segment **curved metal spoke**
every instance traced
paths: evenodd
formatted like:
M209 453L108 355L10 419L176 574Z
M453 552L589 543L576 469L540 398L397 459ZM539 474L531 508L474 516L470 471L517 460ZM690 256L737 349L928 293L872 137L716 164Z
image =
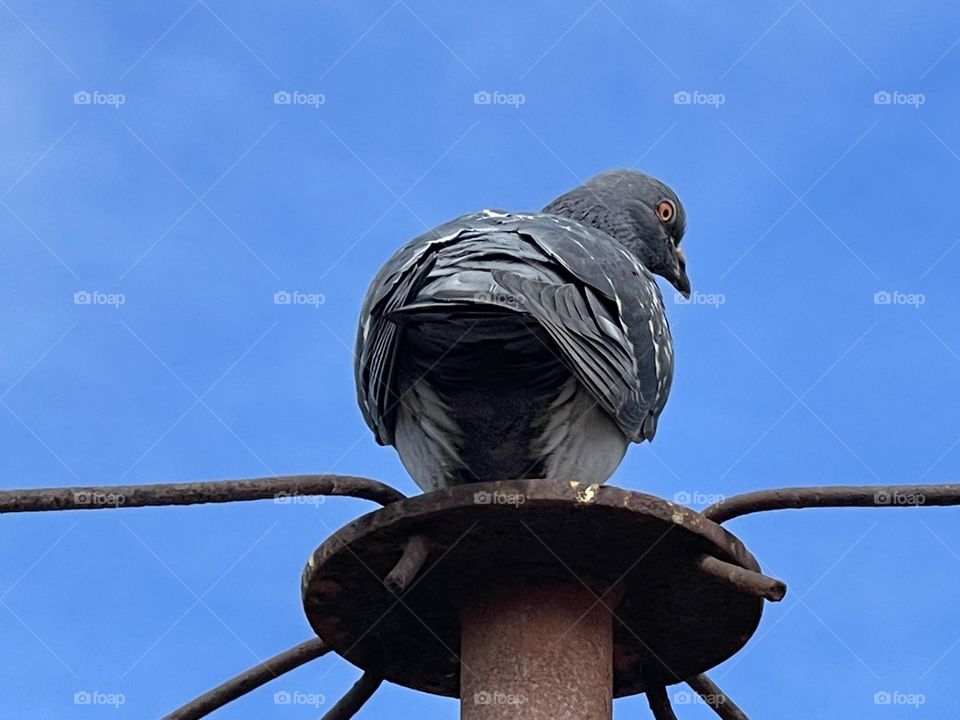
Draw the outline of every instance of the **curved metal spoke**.
M678 720L673 710L665 687L661 686L647 688L646 693L649 706L654 716L655 720Z
M274 499L278 502L294 502L296 497L320 495L357 497L386 505L406 498L403 494L386 484L366 478L341 475L295 475L250 479L118 486L46 488L0 491L0 513L70 510L86 510L154 506L189 505L195 504Z
M331 710L324 714L321 720L348 720L354 716L370 698L379 687L383 680L383 671L377 668L367 670L361 677Z
M703 673L686 680L686 684L702 698L707 705L711 707L722 720L749 720L744 712L705 674Z
M312 638L231 679L188 703L164 717L163 720L195 720L204 717L245 694L294 669L329 652L330 648L320 638Z
M960 484L943 484L939 485L897 485L802 487L762 490L737 495L714 504L702 511L702 515L715 522L719 523L748 514L772 510L832 507L890 507L947 506L960 505Z
M430 547L429 540L424 535L414 534L407 539L402 555L394 567L384 579L385 585L397 595L402 594L413 581L422 568L427 558Z
M707 555L702 555L697 563L706 572L715 578L742 592L776 602L782 600L786 592L786 585L781 581L718 559Z

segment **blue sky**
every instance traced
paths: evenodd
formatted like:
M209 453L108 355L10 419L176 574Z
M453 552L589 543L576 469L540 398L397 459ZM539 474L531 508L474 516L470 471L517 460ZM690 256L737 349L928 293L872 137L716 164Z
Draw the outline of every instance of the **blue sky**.
M392 450L376 447L354 403L351 348L359 304L373 273L398 245L431 226L479 207L533 210L597 171L631 165L667 180L686 204L693 304L667 303L678 355L674 390L653 445L634 447L611 482L666 497L685 492L693 501L770 486L840 483L956 482L960 468L960 300L955 284L960 265L959 15L952 3L864 2L630 3L620 0L455 4L417 1L88 3L0 2L0 333L0 477L5 488L154 482L329 471L367 475L415 493ZM280 506L267 502L228 506L6 516L0 526L0 640L5 662L4 703L13 718L151 718L308 636L297 585L307 555L332 531L371 507L363 501L332 499L318 505ZM783 604L769 605L754 640L711 675L754 718L954 717L960 709L955 680L960 670L960 509L788 511L733 521L730 527L791 591ZM235 703L223 717L314 718L326 706L275 706L274 691L324 694L329 705L358 675L346 662L328 656ZM385 685L362 716L454 717L456 702ZM75 692L124 698L122 705L77 705ZM645 700L618 700L617 717L644 717ZM316 295L314 304L274 305L282 291ZM875 693L901 693L915 704L875 704ZM473 94L486 91L514 101L475 105ZM703 706L686 706L682 718L711 718ZM275 104L276 92L298 93L290 104Z

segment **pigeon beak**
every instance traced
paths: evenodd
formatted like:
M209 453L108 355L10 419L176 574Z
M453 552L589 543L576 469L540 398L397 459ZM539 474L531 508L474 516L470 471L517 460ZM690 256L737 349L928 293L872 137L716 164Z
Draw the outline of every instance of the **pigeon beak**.
M671 258L669 273L666 277L676 289L685 299L689 300L691 292L691 284L686 272L686 262L684 254L679 246L674 245L674 251Z

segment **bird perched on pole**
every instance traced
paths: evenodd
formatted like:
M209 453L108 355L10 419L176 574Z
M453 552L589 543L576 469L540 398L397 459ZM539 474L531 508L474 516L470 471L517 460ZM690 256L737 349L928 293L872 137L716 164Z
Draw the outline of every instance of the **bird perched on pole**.
M652 441L671 386L674 362L673 345L660 291L653 276L661 275L687 298L691 290L680 242L685 230L685 212L675 193L661 181L633 170L605 171L550 203L539 213L514 213L491 210L465 215L417 237L394 254L374 278L363 304L358 332L355 370L360 409L380 445L393 445L414 481L425 491L478 481L541 478L597 483L605 481L619 465L630 442Z

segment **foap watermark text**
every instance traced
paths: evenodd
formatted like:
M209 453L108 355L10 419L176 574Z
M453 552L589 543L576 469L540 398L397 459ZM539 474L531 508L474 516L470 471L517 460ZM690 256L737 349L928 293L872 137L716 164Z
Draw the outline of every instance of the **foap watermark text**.
M284 491L277 493L274 497L275 504L288 505L312 505L318 507L325 503L325 496L321 495L303 495L296 492L289 492Z
M696 490L681 490L673 494L673 501L679 504L690 506L707 506L725 500L725 495L717 493L709 493Z
M126 96L121 93L107 93L99 91L90 91L82 90L73 93L73 103L76 105L104 105L118 108L126 102Z
M525 496L520 493L493 492L479 491L474 494L474 503L480 505L508 505L519 506L525 503Z
M708 93L696 90L691 91L681 90L674 93L672 102L676 105L683 105L706 106L717 109L726 102L726 96L722 93Z
M525 104L526 98L524 94L520 93L507 93L495 90L493 91L480 90L473 94L473 103L476 105L502 105L514 107L516 109Z
M319 293L309 293L298 291L288 291L283 290L273 293L273 303L277 305L308 306L318 308L326 302L325 294Z
M924 694L920 693L907 693L899 691L877 691L872 698L875 705L911 706L917 708L926 703L926 698Z
M109 306L117 309L126 302L126 296L122 293L107 293L99 291L90 291L82 290L73 293L73 304L78 305Z
M498 691L492 691L485 690L474 693L473 700L476 705L510 705L517 706L525 704L527 700L526 696L522 694L505 693Z
M897 106L909 106L917 109L926 103L926 96L922 93L907 93L899 91L890 91L882 90L874 93L872 102L876 105Z
M78 505L85 505L97 507L119 507L124 505L126 501L125 495L121 493L93 491L94 490L78 490L74 492L74 503Z
M703 696L695 692L687 690L678 690L673 693L672 699L674 704L679 705L703 704L713 707L720 705L726 702L726 696L722 694L707 694Z
M283 690L274 692L273 699L275 705L307 706L317 708L321 706L325 703L325 695L317 693L311 693L299 691L289 691Z
M126 696L122 693L114 693L97 691L79 690L73 694L73 702L75 705L104 706L113 707L117 709L126 702Z
M922 493L915 492L885 491L877 491L874 496L874 504L878 506L892 506L896 507L915 506L921 506L926 504L926 496Z
M706 293L695 291L690 294L689 299L684 297L680 292L674 292L674 303L684 305L699 305L710 306L717 309L726 303L726 298L724 294L720 293Z
M273 103L276 105L308 106L316 109L326 103L326 96L322 93L309 93L298 91L291 91L281 90L273 93Z
M926 303L926 296L922 293L909 293L898 291L884 291L876 291L873 296L873 301L875 305L909 306L917 309Z

